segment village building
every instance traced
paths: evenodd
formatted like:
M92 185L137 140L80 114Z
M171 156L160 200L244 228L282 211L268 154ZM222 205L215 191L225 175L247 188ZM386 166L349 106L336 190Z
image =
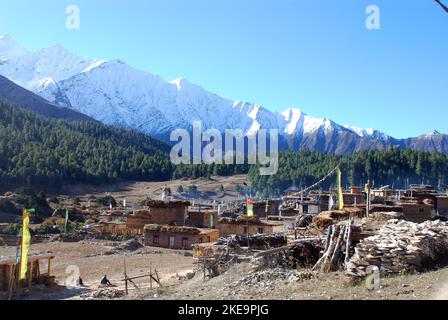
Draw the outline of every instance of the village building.
M128 231L128 234L143 234L144 225L150 224L173 225L181 226L185 225L187 217L187 209L190 204L188 201L171 201L167 202L163 201L157 201L151 200L146 203L146 210L137 210L127 216L126 223L126 227Z
M283 196L285 197L294 196L298 194L299 192L300 194L301 189L295 186L292 186L290 187L283 192Z
M437 206L437 214L440 215L448 215L448 196L444 195L442 196L437 196L436 200Z
M403 208L403 215L404 219L412 222L419 223L429 220L432 218L432 206L426 204L420 203L402 203L401 205Z
M175 249L192 249L193 244L207 243L216 241L219 237L219 230L215 229L207 229L182 226L173 226L153 224L149 224L144 227L144 235L145 239L144 242L146 246L161 247Z
M268 216L278 216L279 214L279 209L281 202L281 200L266 200L262 201L258 201L254 202L253 212L255 216L259 217L260 218L265 218Z
M381 198L389 199L395 196L395 192L394 190L387 187L384 188L376 189L371 190L371 197L383 197Z
M97 224L92 226L92 232L101 235L114 235L123 236L127 235L127 231L126 222L120 221L112 221L110 222L101 222Z
M343 193L343 197L344 205L347 206L360 206L365 204L366 203L365 196L361 193L354 193L350 192L352 193Z
M276 216L287 217L294 217L298 215L305 214L318 214L321 210L317 196L312 198L310 197L300 197L291 196L283 198L283 203L281 203L278 210L279 214ZM275 215L271 215L272 218Z
M224 237L232 234L239 235L247 235L252 236L256 234L263 234L280 233L285 231L283 222L277 221L263 221L258 218L254 216L250 217L244 215L237 218L238 219L224 218L220 219L219 224L219 233L221 237Z
M438 193L434 187L429 185L411 185L409 189L410 190L405 191L405 192L404 196L413 199L419 203L423 203L426 199L426 203L431 204L435 210L437 209L436 205L436 201Z
M186 221L185 225L191 227L216 229L218 224L218 211L211 206L195 206L193 207L189 207Z

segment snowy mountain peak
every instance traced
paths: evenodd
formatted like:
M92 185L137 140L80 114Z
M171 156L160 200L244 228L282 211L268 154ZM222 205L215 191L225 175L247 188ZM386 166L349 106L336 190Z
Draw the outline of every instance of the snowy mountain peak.
M288 121L299 118L304 115L300 108L289 108L287 109L281 113L285 118Z
M21 86L26 88L36 93L42 90L41 83L47 83L45 79L50 78L57 82L78 74L97 61L96 59L86 58L80 57L70 52L60 45L57 45L41 49L35 52L29 52L18 45L9 37L3 37L0 41L0 60L3 55L4 62L0 64L0 74L12 80Z
M432 130L432 131L426 133L421 136L428 137L433 137L441 135L441 133L436 130Z
M80 72L83 73L87 73L96 68L100 67L104 64L108 62L105 60L100 60L98 61L97 61L93 63L85 69L82 71Z
M1 35L0 38L0 62L3 61L8 60L13 57L22 56L28 54L29 52L24 48L15 42L15 40L10 37L10 36L6 34L7 35Z
M366 139L371 140L377 140L382 142L389 143L394 141L394 138L393 138L386 134L380 131L376 130L372 128L362 129L354 126L348 125L344 125L345 128L355 133L359 136Z
M178 91L182 90L182 89L187 87L194 86L191 82L184 78L180 77L174 80L170 81L170 83L175 85L176 86Z
M385 134L373 129L361 129L351 126L342 126L326 118L320 119L309 116L297 108L289 108L281 113L273 112L256 103L225 99L183 78L179 78L169 82L152 73L135 69L121 60L108 61L81 57L76 55L59 45L30 52L20 46L9 36L1 36L0 41L0 74L53 103L72 108L106 124L134 129L168 141L172 129L179 128L190 130L193 121L200 120L204 129L217 129L222 132L227 129L241 129L248 135L256 134L260 129L279 129L281 148L289 148L294 150L307 149L345 154L362 150L382 149L399 144L412 145L413 141L401 142ZM443 140L423 137L424 142L419 144L423 150L434 148L434 143L425 143L429 141ZM443 145L436 150L445 150Z

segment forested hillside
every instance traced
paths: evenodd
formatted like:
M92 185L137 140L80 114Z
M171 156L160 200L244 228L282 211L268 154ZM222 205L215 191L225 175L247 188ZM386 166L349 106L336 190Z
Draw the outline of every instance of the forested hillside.
M168 145L137 132L112 127L92 122L64 120L49 118L0 102L0 183L4 186L25 186L56 187L65 184L82 182L96 184L113 182L119 179L140 180L158 180L187 177L194 178L248 173L252 184L253 193L270 196L278 195L290 186L305 187L319 180L340 163L343 174L343 185L363 185L369 177L377 187L388 184L395 187L403 187L411 183L426 183L445 188L448 178L448 155L439 153L429 153L395 149L384 151L358 152L350 156L344 156L310 151L286 152L280 154L278 174L271 176L259 176L259 166L239 165L187 165L173 166L170 162ZM328 189L336 180L332 178L322 184L322 189Z
M249 177L252 182L253 193L258 192L262 195L278 196L286 189L293 186L304 188L320 180L340 163L343 174L343 186L355 185L363 186L369 178L377 187L388 185L398 188L407 186L409 184L417 184L424 183L445 188L448 181L448 155L439 153L428 153L409 150L392 149L385 151L358 152L350 156L343 156L307 151L281 153L279 159L279 169L277 174L272 176L260 176L258 166L252 166L249 171ZM324 190L335 184L335 178L331 177L321 185Z
M0 183L4 185L23 186L58 186L64 184L76 182L95 183L104 183L111 182L119 178L143 180L167 179L171 177L172 169L168 154L169 150L167 145L146 135L127 130L115 128L92 122L53 119L38 115L32 112L14 107L0 102Z

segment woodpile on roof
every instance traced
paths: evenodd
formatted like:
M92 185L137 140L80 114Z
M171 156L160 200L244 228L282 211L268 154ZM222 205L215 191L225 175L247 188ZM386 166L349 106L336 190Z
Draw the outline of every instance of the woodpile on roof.
M190 202L188 201L171 201L151 200L147 200L146 202L145 200L145 205L150 208L171 208L186 207L190 205Z
M347 266L347 275L362 277L367 275L369 266L377 266L382 274L398 273L402 272L421 271L434 267L439 262L448 257L448 223L439 220L435 221L428 221L418 224L412 222L395 220L390 220L378 233L361 241L355 248L355 253L351 258Z
M320 229L326 229L330 226L340 221L349 219L351 217L362 217L364 214L364 210L357 208L352 207L348 207L341 210L324 211L319 214L313 218L313 225Z
M175 226L163 225L153 224L149 224L144 226L144 231L159 232L174 233L196 235L201 233L201 230L198 228L182 226Z
M231 223L238 224L242 223L257 224L263 224L264 222L260 220L257 216L253 216L241 215L235 218L226 217L222 217L219 221L219 223L224 223L233 224Z
M245 235L231 235L227 237L218 239L218 241L214 244L219 245L224 245L230 248L241 247L245 247L249 246L251 249L260 250L264 250L272 248L275 248L287 245L287 239L285 235L280 233L275 234L260 234L248 237Z

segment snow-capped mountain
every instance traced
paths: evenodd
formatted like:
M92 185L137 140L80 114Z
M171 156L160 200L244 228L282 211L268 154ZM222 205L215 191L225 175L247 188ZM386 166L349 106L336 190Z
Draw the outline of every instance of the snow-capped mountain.
M190 129L194 120L202 121L203 128L214 128L223 132L226 129L243 129L247 135L255 133L261 128L268 129L279 129L281 146L296 150L304 148L326 152L351 153L360 150L383 149L395 145L402 145L401 141L373 129L362 130L353 127L340 125L328 119L317 119L304 114L300 109L290 108L281 113L273 112L258 104L222 98L182 78L169 82L154 74L134 69L121 60L106 61L78 56L57 45L29 53L8 36L0 37L0 74L51 102L76 110L106 124L135 129L160 138L167 139L174 128ZM431 149L434 144L419 143L419 146Z

